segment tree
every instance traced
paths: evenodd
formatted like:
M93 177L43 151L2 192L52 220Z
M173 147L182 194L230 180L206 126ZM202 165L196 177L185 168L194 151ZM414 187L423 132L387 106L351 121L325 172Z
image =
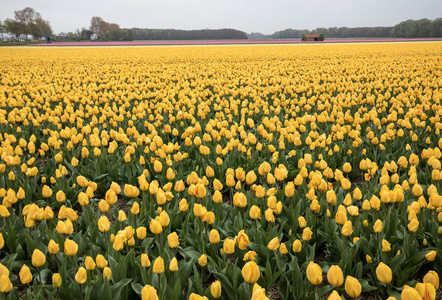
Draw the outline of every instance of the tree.
M32 34L32 30L34 33L38 33L38 31L36 25L36 21L37 19L41 19L41 15L32 8L28 7L24 8L26 9L15 11L15 20L18 22L23 23L23 30L22 34L24 34L26 40L28 34Z
M102 18L97 16L95 16L91 18L91 22L90 29L92 31L99 36L101 35L101 30L102 22L104 22Z

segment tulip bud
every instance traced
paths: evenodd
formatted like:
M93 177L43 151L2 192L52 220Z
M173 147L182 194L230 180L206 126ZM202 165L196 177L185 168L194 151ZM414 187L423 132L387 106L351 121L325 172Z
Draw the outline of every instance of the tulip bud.
M431 270L424 276L423 281L425 283L431 283L437 291L439 288L439 277L437 272Z
M232 254L234 252L235 246L235 241L228 238L226 238L223 244L223 249L226 254Z
M54 288L58 288L60 287L62 283L62 279L59 273L54 273L52 276L52 283Z
M405 285L401 293L401 299L404 300L413 300L422 299L422 298L417 290L407 285Z
M207 258L206 254L202 254L198 259L198 261L199 265L203 267L207 265Z
M301 241L299 241L298 239L294 241L292 245L292 249L294 253L299 253L302 249L302 245Z
M313 262L310 262L306 270L307 278L310 282L311 284L316 285L320 284L322 281L322 270L319 265Z
M75 279L78 284L84 284L86 282L87 278L87 272L85 268L84 267L80 267L75 276Z
M327 299L328 300L342 300L341 296L339 295L337 291L334 290L329 296Z
M217 230L215 229L213 229L210 231L209 238L210 243L215 244L219 243L220 241L220 236Z
M277 250L280 245L279 240L279 239L280 238L276 237L274 238L268 243L267 247L269 250L273 251Z
M236 241L238 245L238 246L241 250L245 250L250 242L248 236L243 229L238 234Z
M373 227L373 229L375 233L379 233L382 232L383 226L382 221L378 219L375 223Z
M242 269L242 275L245 281L252 284L257 282L260 277L260 273L258 265L253 261L250 261L245 264Z
M46 258L44 254L38 249L35 249L33 252L31 261L33 266L38 268L44 265L46 260Z
M361 293L362 289L361 285L358 280L358 279L355 278L350 276L347 276L345 282L345 290L348 295L353 298L359 297L359 296Z
M24 264L20 270L19 274L20 280L22 284L27 284L31 282L32 280L32 274L30 271L29 267L28 267Z
M109 267L105 267L103 270L103 279L105 278L109 281L111 280L112 276L112 272L110 268Z
M75 255L76 254L78 250L78 246L76 242L72 240L66 239L65 243L64 244L64 251L66 255L71 256Z
M142 300L157 300L159 299L157 294L157 290L153 287L149 285L145 285L141 291L141 294Z
M311 227L308 227L304 228L302 235L302 239L305 241L309 241L310 240L313 233L310 228Z
M175 248L179 246L179 238L176 232L171 232L167 237L168 243L170 248Z
M108 263L106 259L105 259L103 255L99 254L96 257L96 263L98 268L102 269L108 265Z
M159 274L164 273L165 269L164 268L164 261L160 255L159 258L158 256L154 262L153 269L153 271L154 273Z
M387 240L383 239L381 244L382 248L382 252L387 252L391 251L391 245Z
M427 261L431 262L434 261L437 255L437 252L433 250L433 251L428 252L425 256L427 260Z
M151 232L157 235L158 234L160 234L163 230L161 224L157 220L153 219L152 219L150 223L150 227L149 227Z
M95 269L96 265L93 259L91 258L93 257L87 256L85 259L84 263L87 270L90 271Z
M9 278L6 274L2 274L0 278L0 292L4 293L8 293L12 288L13 287L11 282Z
M260 218L261 212L259 207L255 205L254 205L250 208L249 215L250 217L255 220Z
M142 267L148 268L149 266L150 268L151 263L149 258L147 254L143 253L142 255L141 253L141 263Z
M221 284L220 281L216 280L218 281L213 282L210 287L210 290L212 297L216 299L220 297L222 292Z
M332 265L329 270L327 274L327 279L329 282L331 284L336 287L338 287L342 285L344 281L343 274L343 273L340 267L336 265Z
M379 281L387 284L391 282L392 278L392 272L390 268L382 262L381 262L376 269L376 274L377 278Z

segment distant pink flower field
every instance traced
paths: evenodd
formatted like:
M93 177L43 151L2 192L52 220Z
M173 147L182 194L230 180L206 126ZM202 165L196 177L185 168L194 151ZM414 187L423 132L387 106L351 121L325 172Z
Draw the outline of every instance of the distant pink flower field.
M442 38L417 38L413 39L397 38L384 38L380 39L327 39L321 42L303 42L299 39L275 39L253 40L200 40L196 41L186 40L175 40L167 41L163 40L149 41L124 41L94 42L90 41L78 42L59 42L34 44L40 46L115 46L138 45L211 45L246 44L283 44L306 43L343 43L366 42L403 42L426 41L442 41Z

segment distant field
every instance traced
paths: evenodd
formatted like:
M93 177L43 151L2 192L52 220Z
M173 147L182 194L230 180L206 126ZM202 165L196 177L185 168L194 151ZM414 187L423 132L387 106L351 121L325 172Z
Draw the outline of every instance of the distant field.
M304 43L343 43L366 42L405 42L409 41L413 42L418 41L442 41L442 38L430 38L408 39L387 38L379 39L370 39L327 39L321 42L303 42L299 39L275 39L253 40L193 40L195 41L187 40L169 40L141 41L120 41L98 42L89 41L79 42L54 42L50 44L45 43L35 44L39 46L116 46L120 45L124 46L129 45L195 45L228 44L281 44Z

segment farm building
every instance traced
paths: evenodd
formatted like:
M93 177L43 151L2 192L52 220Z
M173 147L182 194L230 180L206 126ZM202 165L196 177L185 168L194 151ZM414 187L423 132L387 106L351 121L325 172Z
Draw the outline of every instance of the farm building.
M302 41L322 41L324 40L324 36L321 34L304 34L302 37Z

